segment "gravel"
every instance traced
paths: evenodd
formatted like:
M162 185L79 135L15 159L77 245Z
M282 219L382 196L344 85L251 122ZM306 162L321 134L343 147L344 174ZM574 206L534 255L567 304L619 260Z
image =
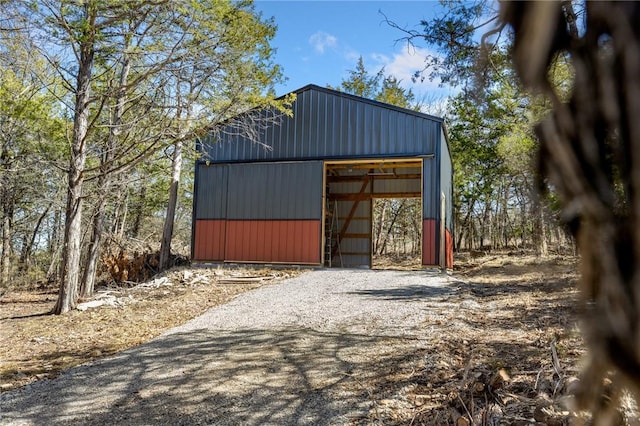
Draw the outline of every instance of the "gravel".
M164 334L148 343L96 362L71 369L55 379L41 381L0 395L0 425L103 424L153 425L166 424L256 425L261 424L295 425L364 424L370 420L374 401L384 395L375 395L376 370L381 366L398 363L427 344L424 334L428 304L456 292L454 280L439 272L427 271L317 270L240 295L232 301Z

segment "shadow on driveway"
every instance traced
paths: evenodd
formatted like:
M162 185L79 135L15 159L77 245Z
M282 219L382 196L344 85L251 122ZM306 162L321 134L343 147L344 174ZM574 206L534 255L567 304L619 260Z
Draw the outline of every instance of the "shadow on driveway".
M375 377L384 365L393 366L413 352L408 341L407 351L398 351L398 344L403 345L403 340L390 337L327 333L306 329L287 330L197 331L167 335L147 344L102 361L72 369L56 379L41 381L15 392L0 395L0 424L86 424L171 425L212 424L221 425L256 424L344 424L366 418L371 398L385 396L371 394L371 389L360 384L359 380L382 380Z
M453 287L445 287L441 286L433 287L425 285L410 285L402 287L396 287L385 289L368 289L351 292L350 294L379 298L386 300L415 301L428 298L448 296L456 293L457 289Z

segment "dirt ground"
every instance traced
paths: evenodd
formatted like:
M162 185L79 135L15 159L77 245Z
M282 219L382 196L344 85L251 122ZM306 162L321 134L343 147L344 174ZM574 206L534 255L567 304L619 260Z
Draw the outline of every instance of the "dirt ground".
M373 394L389 396L377 400L364 424L514 424L567 424L572 416L566 408L568 390L575 381L584 350L577 323L576 259L568 257L536 258L531 256L503 254L473 258L457 257L456 262L456 294L440 301L437 296L426 302L425 334L429 339L429 349L390 364L380 364L377 372L357 381ZM141 344L169 329L201 314L211 307L227 302L240 293L295 275L300 271L182 268L140 286L124 289L100 288L98 307L80 306L87 309L60 316L47 315L55 303L56 291L10 292L0 299L0 390L6 391L45 377L52 377L67 368Z
M45 289L34 291L11 291L0 297L0 393L40 379L55 377L62 370L147 342L165 331L200 315L210 308L228 302L238 294L299 274L298 270L179 268L149 282L131 288L113 287L100 287L93 301L79 306L85 310L75 310L62 316L48 315L56 303L57 293L56 289ZM104 303L97 307L90 307L91 303Z
M504 254L475 257L458 256L454 275L459 281L458 303L450 299L445 304L434 300L430 313L432 333L433 349L413 357L398 372L389 371L390 380L383 386L390 386L396 380L405 382L399 390L408 402L405 410L395 410L394 420L399 424L449 424L464 425L507 424L511 425L542 424L569 424L573 416L566 407L571 404L566 391L576 380L585 351L578 325L576 258L570 257L556 257L540 259L533 256Z

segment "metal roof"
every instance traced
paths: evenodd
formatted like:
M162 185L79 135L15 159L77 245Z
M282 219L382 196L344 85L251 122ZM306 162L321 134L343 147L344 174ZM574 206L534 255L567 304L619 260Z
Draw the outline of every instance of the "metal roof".
M260 131L259 141L271 149L252 142L228 129L208 136L199 142L199 149L203 151L207 160L214 162L241 162L313 159L381 158L423 156L438 152L443 125L441 118L314 85L308 85L295 91L296 99L292 106L293 117L284 116L280 124ZM273 114L268 111L255 111L250 114Z

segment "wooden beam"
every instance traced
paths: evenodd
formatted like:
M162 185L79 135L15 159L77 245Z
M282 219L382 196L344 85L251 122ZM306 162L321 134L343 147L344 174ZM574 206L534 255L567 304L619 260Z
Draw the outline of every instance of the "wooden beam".
M395 193L376 193L372 194L374 199L389 198L401 198L399 199L408 198L421 198L423 193L419 192L397 192Z
M365 192L367 186L370 180L367 178L363 183L360 190L358 194L353 194L361 198L353 198L354 202L345 222L342 227L339 233L340 238L345 233L351 221L354 216L356 211L359 204L359 201L368 199L367 195ZM340 198L334 198L338 200Z
M415 159L408 161L377 161L365 160L342 163L327 163L327 170L350 169L383 169L406 168L419 168L421 165L421 161Z
M360 201L369 200L375 198L421 198L422 195L421 192L386 192L384 193L372 193L374 194L366 193L358 193L332 194L331 197L332 200L345 201Z
M416 179L421 179L421 173L411 173L412 174L376 175L372 176L366 175L344 176L329 176L326 181L330 183L353 182L361 182L368 177L374 180L395 180L402 179L409 180Z
M326 227L327 217L327 176L328 172L325 163L323 163L322 188L322 210L321 231L320 252L320 256L321 264L325 265L327 261L326 256L326 243L327 231Z

